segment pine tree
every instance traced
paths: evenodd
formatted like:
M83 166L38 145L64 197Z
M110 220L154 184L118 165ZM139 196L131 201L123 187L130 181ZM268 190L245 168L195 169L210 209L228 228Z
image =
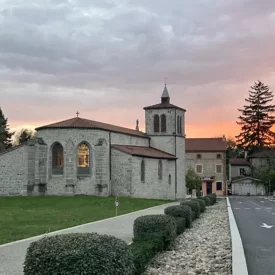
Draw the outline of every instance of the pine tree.
M14 132L10 132L10 130L8 124L7 125L8 120L4 115L1 108L0 109L0 151L5 150L3 149L7 149L11 147L12 147L12 137L14 134Z
M275 122L275 116L271 115L275 112L275 106L271 102L273 99L273 92L268 89L270 88L260 81L258 81L250 88L253 90L249 90L249 98L244 100L250 104L244 105L244 109L238 109L238 111L242 112L242 115L238 117L239 121L238 120L236 124L241 125L241 132L236 138L236 143L244 148L248 150L262 149L267 146L274 144L275 138L275 133L271 131L271 129Z
M21 131L16 134L15 139L15 144L19 144L17 145L24 143L30 139L34 137L35 137L36 133L35 133L30 129L21 129Z

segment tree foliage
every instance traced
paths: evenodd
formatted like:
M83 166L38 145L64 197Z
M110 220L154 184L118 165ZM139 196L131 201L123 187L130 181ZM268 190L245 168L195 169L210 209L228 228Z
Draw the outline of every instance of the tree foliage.
M1 108L0 109L0 151L7 149L11 147L12 147L12 137L14 134L14 132L10 132L9 126L8 124L8 120L4 115Z
M192 168L189 168L186 174L186 187L189 189L196 189L196 190L200 189L202 185L202 181L201 179Z
M244 100L249 104L245 105L243 109L237 109L243 114L237 118L240 120L236 123L241 126L241 132L236 138L236 142L240 145L246 149L250 150L261 149L266 146L274 144L275 137L275 133L271 131L271 129L275 122L275 116L271 115L275 112L275 106L271 103L273 99L273 92L268 89L270 88L260 81L259 81L254 84L249 91L249 97Z
M16 134L15 141L16 144L21 144L27 141L35 136L35 132L30 129L21 129L21 131Z

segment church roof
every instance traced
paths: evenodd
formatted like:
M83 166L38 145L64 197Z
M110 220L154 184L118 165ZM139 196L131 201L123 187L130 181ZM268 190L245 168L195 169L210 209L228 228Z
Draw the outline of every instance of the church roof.
M226 142L222 139L224 138L186 138L186 152L219 152L226 151Z
M100 122L77 117L74 118L55 123L43 126L36 128L36 130L49 129L72 128L99 129L114 132L140 137L149 138L145 133L132 129L122 127L105 123Z
M138 156L151 158L164 159L176 159L178 158L173 155L151 147L142 146L126 145L112 145L112 148L117 149L133 156Z
M144 110L153 109L169 109L174 108L179 109L185 112L186 110L170 103L164 102L166 103L161 103L149 106L143 108Z

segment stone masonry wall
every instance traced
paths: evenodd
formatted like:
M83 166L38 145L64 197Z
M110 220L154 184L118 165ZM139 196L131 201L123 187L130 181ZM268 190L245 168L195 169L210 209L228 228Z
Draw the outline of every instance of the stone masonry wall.
M112 164L111 168L112 174L111 189L111 193L114 197L115 195L124 196L131 196L132 178L132 156L116 149L112 149L111 160L112 158Z
M27 191L28 175L28 160L27 162L28 154L28 145L22 145L0 154L0 195L25 195Z
M229 168L229 180L230 182L232 178L240 176L240 170L241 168L245 169L246 173L249 174L250 174L251 170L249 166L241 166L237 165L239 166L230 165Z
M175 199L175 160L162 160L163 168L163 174L162 179L158 179L158 165L159 159L144 158L145 164L145 180L143 183L141 180L141 162L143 158L139 157L132 157L132 197L149 198L169 199L171 200ZM169 184L169 173L171 176L171 184Z

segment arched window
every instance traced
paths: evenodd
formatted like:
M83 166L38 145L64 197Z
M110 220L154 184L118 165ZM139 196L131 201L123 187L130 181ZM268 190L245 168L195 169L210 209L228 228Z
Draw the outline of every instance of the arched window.
M163 171L162 162L163 161L159 160L158 165L158 179L160 179L161 181L162 177L162 169Z
M141 181L143 181L144 183L145 179L145 163L143 159L141 162Z
M182 129L182 125L183 127L182 122L182 116L180 116L180 123L179 121L180 128L179 126L180 132L179 130L180 134L183 134Z
M79 143L77 154L77 173L80 175L88 175L90 172L90 150L88 145L84 142L80 144Z
M57 175L61 175L63 174L64 160L63 152L63 148L61 144L57 142L57 143L54 144L52 148L52 174Z
M170 173L168 179L169 185L171 185L171 175Z
M179 135L180 131L180 119L178 114L177 119L177 132Z
M159 132L160 125L158 124L160 124L159 120L159 116L157 115L155 115L154 118L154 132Z
M166 132L166 115L162 114L161 117L161 132Z

